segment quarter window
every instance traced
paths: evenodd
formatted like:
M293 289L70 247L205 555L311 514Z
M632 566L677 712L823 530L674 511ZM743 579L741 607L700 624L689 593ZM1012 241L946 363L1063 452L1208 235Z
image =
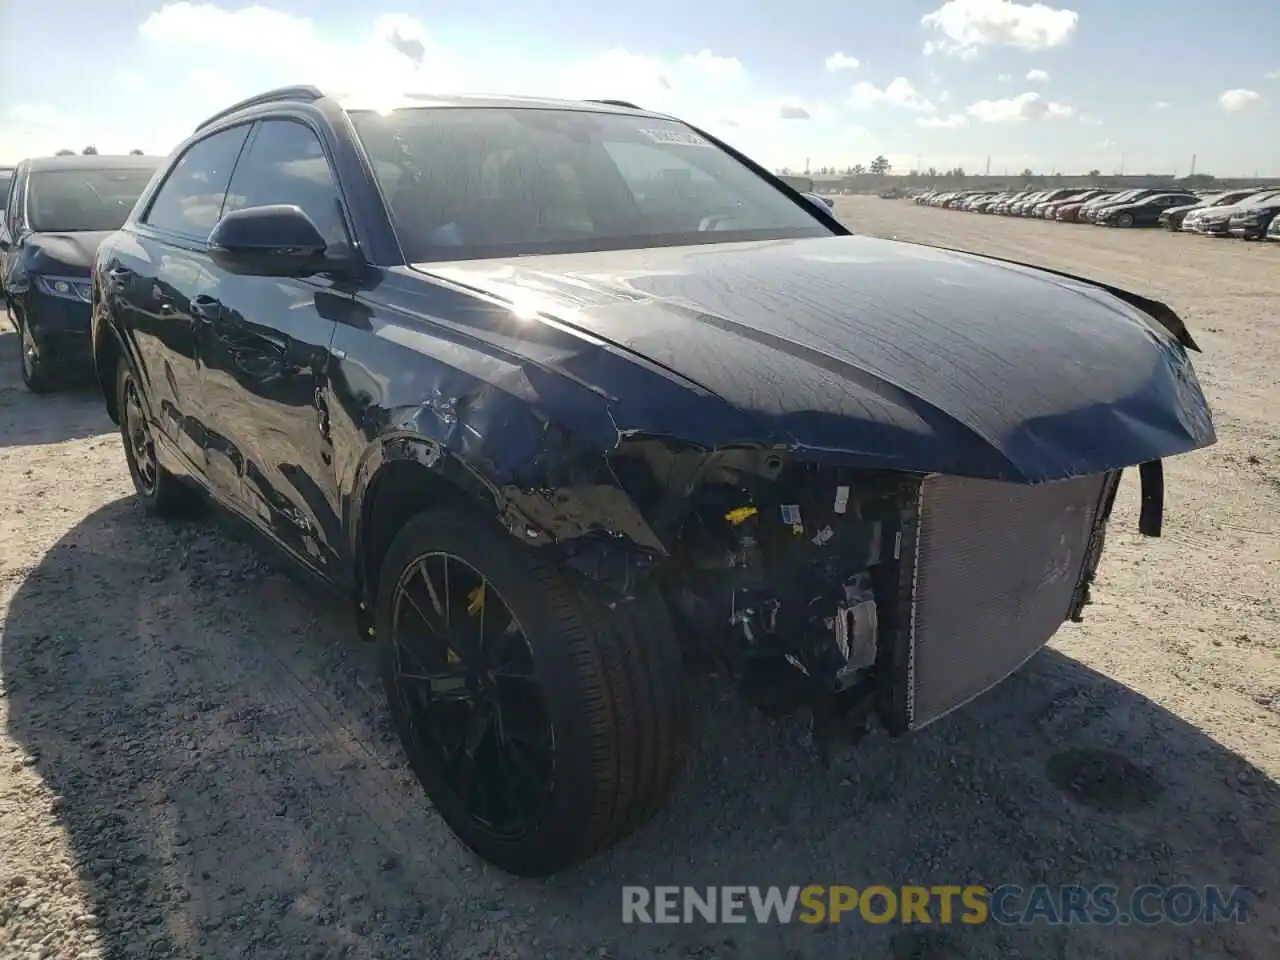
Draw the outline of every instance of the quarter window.
M284 119L261 122L236 170L227 194L225 212L256 206L280 204L296 205L311 218L330 247L347 245L348 237L338 189L322 145L313 130L301 123Z
M157 229L205 241L219 219L231 174L248 133L248 124L219 132L195 143L175 163L150 206L144 222Z

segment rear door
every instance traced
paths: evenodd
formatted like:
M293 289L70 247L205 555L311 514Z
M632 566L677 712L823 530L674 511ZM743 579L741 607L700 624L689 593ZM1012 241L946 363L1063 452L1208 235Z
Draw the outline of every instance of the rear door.
M238 496L238 471L226 458L213 460L208 456L207 413L202 405L196 368L197 322L191 306L203 297L216 296L219 279L207 254L207 237L219 217L233 168L251 128L246 124L219 131L191 144L171 168L134 230L122 233L113 241L110 256L100 265L104 287L119 304L151 410L162 437L184 462L175 465L203 477L222 499Z
M339 577L338 551L341 547L328 416L325 401L329 354L335 323L321 315L329 299L351 300L324 274L300 279L223 275L217 287L217 302L207 305L198 343L202 403L209 412L211 433L222 439L243 466L240 492L244 513L294 554L326 576ZM332 252L350 248L350 233L333 170L318 133L299 119L268 119L257 123L228 188L224 213L267 204L294 204L307 213L319 228Z

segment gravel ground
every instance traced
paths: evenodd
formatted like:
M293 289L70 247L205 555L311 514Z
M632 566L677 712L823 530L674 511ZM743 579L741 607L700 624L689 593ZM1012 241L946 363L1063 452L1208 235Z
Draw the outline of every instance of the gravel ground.
M412 782L387 720L369 648L357 643L344 606L288 576L275 560L208 521L182 526L146 520L132 500L118 437L91 393L33 397L18 384L16 336L0 321L0 685L0 957L541 958L1134 958L1273 957L1280 937L1280 660L1280 318L1275 314L1280 247L964 215L887 200L841 199L838 211L860 231L1019 257L1119 283L1166 300L1187 319L1206 352L1196 360L1222 435L1217 447L1170 463L1166 538L1145 541L1136 534L1136 489L1126 481L1087 623L1068 627L1018 675L974 704L905 742L874 736L824 770L809 751L800 722L768 722L748 712L712 677L695 681L697 734L688 769L660 817L611 854L546 882L519 882L489 870L454 842ZM620 884L918 883L1247 884L1252 919L1244 925L1132 927L690 926L622 926Z

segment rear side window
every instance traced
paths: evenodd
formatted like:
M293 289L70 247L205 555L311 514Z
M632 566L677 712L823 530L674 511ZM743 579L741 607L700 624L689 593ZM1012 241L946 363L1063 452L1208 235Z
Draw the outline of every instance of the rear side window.
M5 215L5 223L11 235L16 237L22 222L23 215L22 202L26 184L27 176L25 172L19 174L15 174L7 192Z
M174 165L153 201L143 222L157 229L201 240L206 239L219 218L232 172L249 130L248 124L222 131L193 144Z
M345 220L336 182L319 139L310 128L299 122L288 120L269 120L261 123L237 166L226 197L224 213L248 207L276 204L296 205L312 219L330 247L344 246L348 241Z

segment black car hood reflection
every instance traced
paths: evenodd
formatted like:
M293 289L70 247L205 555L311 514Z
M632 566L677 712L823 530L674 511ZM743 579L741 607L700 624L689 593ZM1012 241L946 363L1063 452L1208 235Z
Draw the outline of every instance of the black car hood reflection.
M57 265L67 268L68 272L88 274L92 261L100 244L110 235L112 231L85 231L81 232L37 233L29 236L26 242L41 262L33 263L33 268L39 269Z
M630 357L661 376L591 384L607 396L620 435L663 430L711 447L757 441L861 466L1040 482L1128 466L1210 445L1216 439L1205 399L1179 339L1147 313L1087 281L963 253L861 236L600 252L423 264L417 270L507 303L516 317L575 331L584 339L583 358L564 357L557 364L578 381L592 382L589 341Z

